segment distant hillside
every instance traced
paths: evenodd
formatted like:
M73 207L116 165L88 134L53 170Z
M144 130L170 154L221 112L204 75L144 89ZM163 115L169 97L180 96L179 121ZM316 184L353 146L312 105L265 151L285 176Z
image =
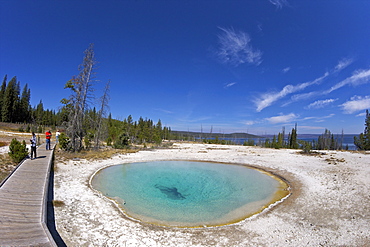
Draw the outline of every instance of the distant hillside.
M226 138L233 139L240 138L244 139L255 138L262 138L261 136L245 133L231 133L227 134L221 133L205 133L197 132L179 131L175 131L173 130L171 131L173 135L177 135L186 138L205 138L203 139L212 138L217 138L215 137L222 138Z

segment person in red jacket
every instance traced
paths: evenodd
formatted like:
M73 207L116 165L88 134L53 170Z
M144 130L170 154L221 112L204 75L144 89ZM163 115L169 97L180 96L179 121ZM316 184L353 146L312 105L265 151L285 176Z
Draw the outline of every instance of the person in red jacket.
M52 135L50 130L49 129L46 133L45 131L46 139L46 150L50 150L51 149L50 146L51 137Z

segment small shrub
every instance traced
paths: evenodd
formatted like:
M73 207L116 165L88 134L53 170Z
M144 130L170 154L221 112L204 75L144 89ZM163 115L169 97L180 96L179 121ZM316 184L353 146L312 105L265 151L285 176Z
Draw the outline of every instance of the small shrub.
M61 133L59 136L59 142L60 148L66 151L69 151L70 149L70 140L66 135L65 133Z
M91 142L89 138L90 137L85 136L84 139L84 144L86 149L89 149L91 146Z
M312 151L312 146L311 142L300 140L299 143L301 144L302 152L306 154L310 154Z
M9 155L15 163L18 163L22 161L28 154L28 149L24 140L23 140L21 144L17 139L13 138L11 143L9 147Z
M255 141L252 139L248 139L248 141L244 141L243 146L255 146Z
M115 142L113 147L117 149L121 149L128 148L129 144L129 139L127 135L126 134L122 133Z
M90 132L86 134L84 138L84 144L86 149L87 149L91 148L92 142L92 141L94 138L94 134Z
M107 142L107 146L112 146L112 138L110 137L108 137L106 141Z

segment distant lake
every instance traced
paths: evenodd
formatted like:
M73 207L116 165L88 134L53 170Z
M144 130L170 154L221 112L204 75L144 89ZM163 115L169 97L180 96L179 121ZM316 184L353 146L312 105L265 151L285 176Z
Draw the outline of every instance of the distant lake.
M263 142L267 139L273 140L273 135L266 135L268 136L264 136L261 138L252 138L248 139L242 138L218 138L221 140L225 140L235 142L233 143L241 145L245 142L249 140L254 140L255 144L258 145L258 143ZM344 150L348 144L348 150L356 150L356 147L354 143L354 137L359 135L349 134L345 134L344 136L343 134L343 139L342 144ZM300 140L313 142L311 141L318 141L318 139L321 134L298 134L298 139ZM334 138L338 140L339 142L342 138L342 134L334 134ZM288 135L288 134L287 133L285 137L287 141Z

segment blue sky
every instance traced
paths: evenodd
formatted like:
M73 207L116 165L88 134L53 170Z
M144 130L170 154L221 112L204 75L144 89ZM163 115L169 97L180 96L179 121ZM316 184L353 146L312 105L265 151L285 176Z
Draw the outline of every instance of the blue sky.
M31 104L36 106L41 99L46 109L56 109L62 106L60 101L71 93L63 86L73 76L78 74L78 66L82 61L84 50L93 42L97 62L95 93L99 98L106 82L111 79L110 110L113 117L122 120L131 114L136 121L140 116L156 121L161 118L162 123L174 130L209 131L225 133L238 132L247 132L255 134L277 134L284 125L288 133L297 122L299 133L323 133L326 128L335 133L359 133L364 131L365 110L370 108L370 0L329 0L323 1L261 0L153 1L133 0L121 1L73 0L56 1L0 0L0 76L17 77L23 87L27 83L31 90Z

